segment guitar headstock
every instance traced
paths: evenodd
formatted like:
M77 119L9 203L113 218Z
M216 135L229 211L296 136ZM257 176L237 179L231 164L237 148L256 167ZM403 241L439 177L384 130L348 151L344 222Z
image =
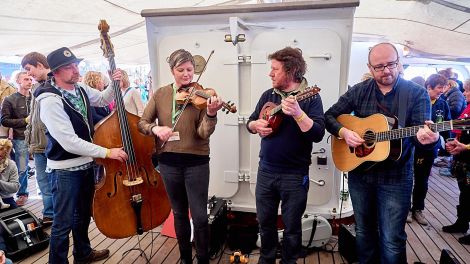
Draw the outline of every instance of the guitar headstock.
M301 93L297 95L296 94L297 101L300 101L314 96L320 92L321 88L320 88L316 85L312 86L307 88Z
M108 34L110 28L106 21L107 20L100 20L100 22L98 26L98 28L101 34L100 35L101 46L100 46L103 52L103 56L108 59L112 57L114 57L114 53L113 46L110 40L110 38Z

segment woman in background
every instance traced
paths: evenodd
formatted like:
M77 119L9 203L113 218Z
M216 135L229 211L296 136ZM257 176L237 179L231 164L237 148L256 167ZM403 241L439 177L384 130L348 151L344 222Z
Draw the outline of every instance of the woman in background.
M140 90L130 87L130 84L129 77L126 71L122 70L121 69L122 78L120 82L120 87L124 102L125 108L128 112L138 116L141 117L144 111L144 105L141 97Z
M100 91L104 90L106 88L105 85L105 78L103 74L99 72L95 71L90 71L85 74L83 81L85 84ZM109 115L111 111L108 105L103 107L92 107L93 124L95 125L104 118Z

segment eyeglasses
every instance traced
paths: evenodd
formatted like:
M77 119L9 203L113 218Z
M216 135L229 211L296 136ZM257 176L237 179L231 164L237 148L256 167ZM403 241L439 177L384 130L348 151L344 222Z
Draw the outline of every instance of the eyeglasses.
M376 72L381 72L385 70L385 67L389 69L389 70L397 68L398 64L398 60L393 62L387 63L386 65L382 65L372 66L371 64L371 66L374 70Z

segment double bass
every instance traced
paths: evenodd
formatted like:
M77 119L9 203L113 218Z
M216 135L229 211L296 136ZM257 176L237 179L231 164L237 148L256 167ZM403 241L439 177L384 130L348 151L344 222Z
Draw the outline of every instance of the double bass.
M171 209L167 194L160 174L156 172L151 162L151 156L154 151L154 138L145 136L138 131L137 124L140 118L126 111L124 105L118 81L113 81L112 86L107 89L114 89L115 99L115 110L95 127L94 143L107 148L123 148L129 157L126 163L111 159L96 159L97 163L104 167L104 174L101 181L95 187L95 193L93 203L93 216L97 227L105 236L116 239L128 237L151 230L165 221L169 214ZM105 20L101 20L98 28L101 33L101 46L104 55L109 61L110 69L113 73L116 68L113 48L108 33L109 27Z

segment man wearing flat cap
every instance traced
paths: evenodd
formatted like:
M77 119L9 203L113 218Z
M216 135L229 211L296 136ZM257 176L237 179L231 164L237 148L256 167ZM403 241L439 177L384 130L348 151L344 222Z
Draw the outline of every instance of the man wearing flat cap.
M48 145L46 149L47 169L50 173L54 210L54 220L51 233L49 256L49 263L67 263L67 259L69 244L69 234L72 230L74 263L89 263L107 258L110 250L93 250L88 237L88 229L91 218L91 207L94 191L94 181L93 158L109 158L123 161L127 160L127 154L120 148L107 149L92 143L92 138L94 130L90 106L105 106L112 102L114 98L113 89L107 89L102 92L78 83L79 75L78 64L82 59L77 58L68 48L64 47L51 52L47 57L47 61L51 69L52 77L38 88L34 94L39 106L40 118L47 128ZM121 80L121 74L117 69L112 76L114 80Z

